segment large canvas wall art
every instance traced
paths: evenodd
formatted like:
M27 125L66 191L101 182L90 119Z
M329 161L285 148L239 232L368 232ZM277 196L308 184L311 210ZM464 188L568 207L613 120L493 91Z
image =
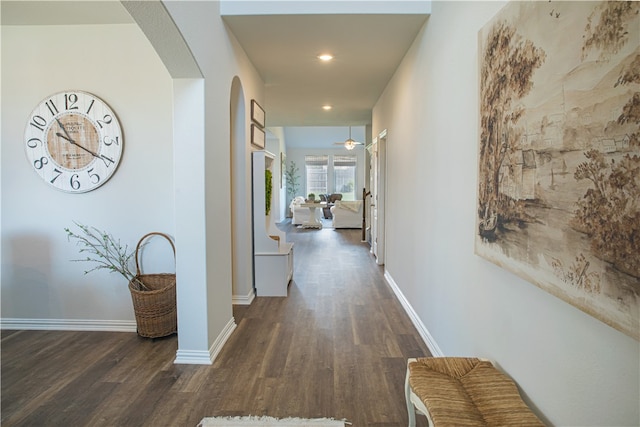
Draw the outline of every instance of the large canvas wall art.
M475 248L477 254L507 269L635 339L640 338L640 2L555 1L510 2L479 31L480 118L478 165L477 222Z

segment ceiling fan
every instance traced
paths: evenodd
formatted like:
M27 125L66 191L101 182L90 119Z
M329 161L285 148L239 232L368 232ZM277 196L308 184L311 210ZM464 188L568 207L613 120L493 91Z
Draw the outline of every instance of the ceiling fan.
M343 142L335 142L334 145L344 145L344 147L348 150L353 150L356 146L357 145L365 145L361 142L356 141L351 138L351 126L349 126L349 135L348 139Z

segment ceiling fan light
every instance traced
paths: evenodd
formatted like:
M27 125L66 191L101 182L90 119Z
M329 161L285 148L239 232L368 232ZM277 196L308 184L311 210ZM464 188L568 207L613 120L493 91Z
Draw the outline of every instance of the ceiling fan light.
M354 140L352 139L347 139L344 144L345 148L348 150L352 150L354 149L356 144Z

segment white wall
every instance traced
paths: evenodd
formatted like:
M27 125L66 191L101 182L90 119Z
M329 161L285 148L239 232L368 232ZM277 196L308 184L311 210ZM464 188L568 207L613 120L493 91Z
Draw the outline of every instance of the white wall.
M375 107L373 113L373 135L388 128L388 164L386 272L391 282L398 286L421 321L425 335L431 338L436 351L446 355L477 356L491 358L518 383L527 399L542 418L553 425L630 426L640 424L640 347L638 342L506 271L474 255L477 172L478 114L477 31L505 5L497 2L444 2L433 2L431 16Z
M171 113L172 86L168 73L136 25L114 25L92 26L2 26L2 276L1 283L3 319L62 319L67 322L88 319L102 321L102 325L135 330L133 311L127 281L120 276L103 271L82 275L89 265L69 261L80 257L77 248L67 240L64 230L76 221L108 231L132 248L147 231L159 231L174 236L173 169ZM81 194L68 194L53 189L34 173L25 156L23 137L25 126L33 108L48 95L68 88L93 92L109 104L120 120L124 136L124 152L119 168L108 182L92 192ZM174 261L170 249L159 241L156 255L145 257L145 272L174 272Z
M205 236L204 246L200 248L198 240L190 249L194 251L194 255L204 254L203 261L192 267L205 268L206 289L198 294L199 298L206 300L207 345L218 348L224 341L232 315L232 307L231 192L230 98L232 90L232 81L236 77L240 80L244 97L246 123L245 131L246 141L235 141L244 145L246 155L245 170L245 194L250 196L250 158L249 123L251 99L256 99L261 105L266 106L263 99L264 83L233 35L229 33L220 17L218 2L195 2L169 1L163 3L184 38L204 77L204 153L196 153L193 159L193 167L204 169L204 190L203 194L205 222L199 225L199 236ZM251 229L250 203L245 199L240 205L244 211L233 212L234 218L245 221L247 229ZM250 246L240 262L249 273L252 268Z
M95 325L99 328L136 330L126 281L102 272L84 278L82 265L68 262L78 253L67 241L63 229L75 219L106 229L132 246L146 231L159 230L175 236L178 253L179 359L186 363L206 363L224 342L233 325L232 317L230 207L230 100L232 80L236 75L242 82L247 110L252 98L262 102L264 84L234 37L228 33L220 17L217 2L145 2L140 9L133 7L148 33L143 34L138 25L60 26L2 26L2 325L15 318L47 324L52 328ZM109 182L90 194L70 195L51 190L28 168L22 147L22 136L29 113L43 97L64 88L79 88L102 96L119 115L125 136L125 150L119 170ZM151 44L166 42L156 25L176 25L204 78L188 74L171 76ZM173 268L172 255L165 253L144 265L151 270ZM177 116L185 124L183 106L196 111L189 119L198 129L171 128ZM147 10L170 14L170 19L148 20ZM251 143L243 141L248 164ZM251 270L250 253L244 266ZM251 228L250 216L245 216L247 229ZM171 65L180 73L185 67ZM180 310L181 302L190 308ZM162 57L169 63L176 58ZM75 53L67 57L60 52ZM247 122L244 134L249 135Z
M350 127L346 126L290 126L282 129L286 138L286 144L288 148L341 148L333 143L343 143L349 136ZM351 126L351 138L362 143L371 142L366 137L366 126Z

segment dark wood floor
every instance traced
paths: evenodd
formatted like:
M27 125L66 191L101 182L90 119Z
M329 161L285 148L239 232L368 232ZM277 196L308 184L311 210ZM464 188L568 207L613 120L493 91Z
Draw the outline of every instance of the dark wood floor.
M238 326L212 366L173 365L177 347L177 336L154 340L143 339L132 333L27 331L1 331L1 426L195 426L203 417L221 415L267 415L277 417L332 417L349 420L355 426L399 427L407 425L403 386L407 358L429 355L428 350L383 278L383 269L375 264L367 245L360 242L361 230L305 230L287 225L288 240L295 242L295 271L288 298L258 298L248 307L234 306L234 315ZM418 425L426 425L425 417L418 417Z

